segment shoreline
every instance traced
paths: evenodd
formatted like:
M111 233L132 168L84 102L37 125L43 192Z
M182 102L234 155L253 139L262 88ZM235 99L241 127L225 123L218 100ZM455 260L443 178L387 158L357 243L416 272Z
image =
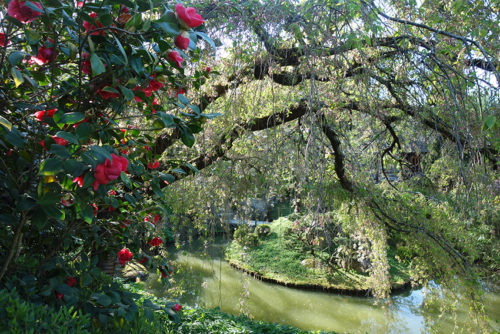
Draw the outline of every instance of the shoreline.
M230 266L235 269L243 272L255 278L264 282L276 284L287 287L297 289L311 291L329 292L344 295L363 297L373 297L371 290L367 289L359 290L338 288L331 286L326 286L315 284L287 282L268 277L263 274L254 271L246 268L230 260L226 259ZM395 287L391 287L391 294L402 292L412 288L411 281L409 281Z

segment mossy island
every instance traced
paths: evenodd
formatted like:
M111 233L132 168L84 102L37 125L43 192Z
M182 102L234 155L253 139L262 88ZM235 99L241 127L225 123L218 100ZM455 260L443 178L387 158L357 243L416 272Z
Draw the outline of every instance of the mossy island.
M327 241L322 237L313 235L311 225L313 221L312 216L301 216L294 214L287 217L282 217L268 224L258 225L252 233L252 228L245 224L240 225L235 232L233 242L226 248L226 258L232 267L246 272L261 280L290 287L312 290L318 290L351 295L367 296L372 295L372 287L375 283L372 274L372 267L368 242L359 234L347 234L339 227L337 235L334 239ZM401 254L404 250L391 245L387 253L389 281L393 292L411 287L410 272L408 263Z

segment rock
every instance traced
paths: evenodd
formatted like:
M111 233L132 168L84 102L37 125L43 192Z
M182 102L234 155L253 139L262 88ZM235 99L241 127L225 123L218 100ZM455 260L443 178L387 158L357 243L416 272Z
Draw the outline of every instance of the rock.
M307 268L309 268L313 269L315 267L315 263L314 259L307 258L309 259L305 259L301 261L301 265Z
M141 281L143 281L148 277L149 273L146 267L139 263L135 261L129 261L121 271L121 276L125 279L132 282Z

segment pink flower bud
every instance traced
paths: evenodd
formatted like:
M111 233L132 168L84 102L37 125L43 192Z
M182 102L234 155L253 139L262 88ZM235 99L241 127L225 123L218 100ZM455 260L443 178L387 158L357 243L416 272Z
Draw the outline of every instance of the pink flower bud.
M189 33L186 31L182 31L175 39L175 44L179 49L186 50L188 47L190 42Z

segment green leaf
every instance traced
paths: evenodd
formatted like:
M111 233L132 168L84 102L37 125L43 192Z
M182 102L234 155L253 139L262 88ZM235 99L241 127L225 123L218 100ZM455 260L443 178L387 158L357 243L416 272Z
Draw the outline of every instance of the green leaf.
M166 34L167 34L171 36L175 36L179 35L180 31L178 26L173 25L172 23L166 22L157 22L159 21L153 23L162 29Z
M69 124L74 124L83 120L84 118L85 120L85 116L83 113L79 112L69 112L71 113L66 113L61 116L61 118L60 123Z
M84 164L75 160L70 159L65 161L64 160L63 166L64 170L73 177L81 176L88 167Z
M42 9L41 9L32 2L28 1L26 1L25 3L24 1L24 6L26 6L35 11L38 13L42 13L43 12Z
M160 173L159 175L161 179L162 179L168 182L168 183L172 183L175 182L175 176L174 176L170 174Z
M133 91L129 89L124 86L120 85L120 90L123 94L125 97L127 101L133 100L135 95Z
M136 55L133 55L130 60L130 64L135 72L138 74L142 74L144 71L144 67L142 63L142 61L140 57Z
M99 21L105 26L109 26L111 25L113 21L113 17L108 13L100 15L99 16Z
M94 157L96 157L98 161L103 161L103 162L107 159L109 159L111 161L112 161L112 157L110 153L103 147L99 146L92 146L91 145L90 150L93 154Z
M174 172L180 174L186 174L186 173L183 169L179 168L174 168L176 169L172 169L171 172Z
M221 116L221 114L219 113L208 113L206 114L200 114L201 117L206 117L204 118L210 119Z
M23 76L30 84L30 85L36 89L39 87L38 83L29 76L29 72L26 70L25 69Z
M11 123L6 119L2 116L0 116L0 125L1 125L5 127L10 131L11 131L12 127L12 123Z
M51 205L53 206L42 206L42 209L48 216L58 220L62 220L65 218L65 214L63 210L59 209L56 205Z
M71 157L71 155L65 147L61 145L56 144L52 144L49 152L54 154L63 159L67 159Z
M178 97L179 100L182 104L187 105L190 103L190 99L183 95L184 94L179 94Z
M76 133L78 137L78 139L84 141L89 138L89 137L91 133L91 126L90 124L85 122L80 124L76 127Z
M104 73L106 69L104 64L96 53L92 53L90 59L92 70L92 72L94 76Z
M122 171L120 175L121 180L123 181L126 186L130 189L132 189L132 183L129 177L126 173Z
M18 209L22 211L27 211L33 208L37 204L36 202L33 198L29 197L24 197L28 195L25 195L19 202L17 206Z
M95 299L97 303L105 307L109 306L110 305L112 301L110 297L104 294L100 293L95 293L91 295L91 298Z
M199 107L195 105L191 104L189 104L189 108L193 110L197 115L200 115L200 111L201 112Z
M40 35L37 31L27 28L25 30L25 35L26 39L30 45L35 45L39 43L40 39Z
M24 139L21 134L14 125L13 127L12 125L10 132L4 134L4 137L7 142L16 147L17 147L21 148L24 144Z
M165 112L157 112L157 114L161 119L165 125L165 126L169 128L173 128L176 127L176 124L172 115L164 113Z
M17 88L18 87L24 82L24 78L21 72L14 67L11 68L11 73L15 83L15 87Z
M131 205L135 205L136 201L136 199L132 196L128 194L124 194L124 196L125 200L131 204Z
M163 194L159 185L159 179L155 177L152 181L151 183L151 187L155 195L159 197L163 197Z
M63 24L67 26L72 26L73 28L77 28L78 26L78 25L68 13L64 10L62 10Z
M485 127L489 128L487 129L491 129L495 126L496 122L496 116L494 115L488 115L490 116L486 117L483 123Z
M205 33L196 31L195 34L203 39L211 46L213 50L213 54L215 55L216 51L216 46L213 40L207 35Z
M122 54L126 65L128 65L128 58L126 53L121 43L116 37L115 35L112 35L116 42L119 49Z
M41 167L40 165L40 170L39 174L42 175L55 175L62 170L62 165L60 160L59 159L49 158L42 162Z
M199 171L196 167L188 162L185 162L184 165L186 166L195 173L198 173Z
M193 146L195 142L195 138L193 134L191 132L184 128L182 128L181 131L181 139L184 144L189 147L191 147Z
M62 138L66 140L71 143L76 144L80 143L79 142L77 137L71 133L66 132L62 131L60 131L56 133L56 137Z
M11 65L15 66L20 63L27 54L27 53L19 51L14 51L10 53L8 57L8 60Z
M90 224L90 222L91 224L94 217L93 210L93 209L89 204L88 206L86 202L84 205L83 203L83 209L81 209L80 214L79 212L81 218L86 222Z

